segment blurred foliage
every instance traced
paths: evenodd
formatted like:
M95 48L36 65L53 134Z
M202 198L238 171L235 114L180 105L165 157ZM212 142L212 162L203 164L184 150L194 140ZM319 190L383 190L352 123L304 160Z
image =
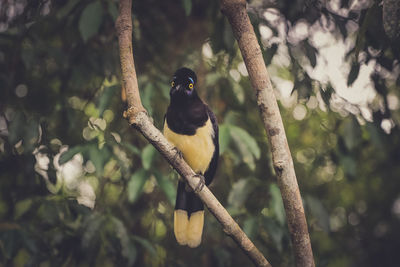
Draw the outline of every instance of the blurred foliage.
M15 0L0 3L0 265L9 266L249 266L249 261L232 240L223 233L219 224L211 214L207 214L202 245L197 250L178 246L173 235L173 213L177 176L152 146L122 119L123 105L121 99L118 46L114 25L118 12L117 2L110 0L82 1L74 0ZM384 34L380 1L320 1L312 0L278 1L254 0L249 2L248 11L263 49L263 54L275 85L305 207L317 266L399 266L400 214L399 50L400 45ZM251 85L228 22L219 11L218 2L197 0L163 1L133 1L133 45L142 101L158 128L162 128L163 117L169 101L169 79L174 70L183 65L194 68L198 75L198 90L217 115L220 125L221 158L212 191L274 266L294 266L282 201L272 166L267 139L259 115ZM324 60L320 33L330 33L328 42L346 43L343 60L344 88L337 86L334 79L320 79L314 72ZM359 79L370 79L370 83L360 92L360 97L372 90L374 96L363 102L351 101L342 94L354 90ZM373 67L369 76L362 78L363 68L371 63ZM282 88L288 84L290 92L285 95Z

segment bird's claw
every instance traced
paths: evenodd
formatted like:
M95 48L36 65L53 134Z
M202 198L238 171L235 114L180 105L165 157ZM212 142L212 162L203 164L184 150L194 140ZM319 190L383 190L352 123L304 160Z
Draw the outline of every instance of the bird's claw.
M195 174L194 177L198 177L200 179L199 182L194 190L195 194L196 193L200 192L203 188L205 184L205 179L203 175L199 174Z
M175 154L173 158L173 162L176 162L177 158L178 158L182 159L183 157L183 153L176 147L173 148L173 149L175 152Z

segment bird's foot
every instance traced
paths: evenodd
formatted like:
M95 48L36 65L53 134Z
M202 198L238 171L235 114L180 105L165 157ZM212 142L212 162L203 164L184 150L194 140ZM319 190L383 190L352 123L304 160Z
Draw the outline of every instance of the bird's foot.
M181 159L183 158L183 153L176 147L173 148L173 149L175 152L175 154L173 158L173 162L175 163L178 158Z
M193 176L199 178L199 182L194 190L195 194L196 193L200 192L203 188L205 184L205 179L203 175L199 174L196 174Z

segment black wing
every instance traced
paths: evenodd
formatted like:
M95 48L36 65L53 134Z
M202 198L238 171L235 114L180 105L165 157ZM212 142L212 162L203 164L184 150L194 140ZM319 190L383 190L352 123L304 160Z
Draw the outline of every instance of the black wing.
M206 104L207 113L211 121L213 127L214 133L213 142L215 146L215 149L210 163L209 166L204 175L207 187L210 183L211 183L215 175L218 163L219 153L219 132L217 119L215 115L207 105Z

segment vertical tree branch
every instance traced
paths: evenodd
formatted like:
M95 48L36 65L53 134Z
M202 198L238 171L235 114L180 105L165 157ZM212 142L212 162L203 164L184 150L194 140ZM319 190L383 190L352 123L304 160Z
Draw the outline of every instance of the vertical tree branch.
M135 116L131 115L140 112L146 112L141 102L136 73L134 62L132 44L132 21L131 14L132 4L131 0L129 1L120 1L119 10L119 15L116 22L116 28L118 36L122 77L123 86L125 89L128 107L127 114L126 114L130 124L134 124Z
M151 122L141 102L134 65L131 39L132 33L131 8L131 0L120 0L119 16L116 22L116 27L118 35L122 74L122 77L126 93L128 105L128 111L124 114L128 119L130 124L143 134L148 141L149 141L187 182L193 191L197 186L199 181L194 172L182 158L176 157L173 148L157 128ZM257 266L271 266L265 258L245 234L207 187L205 185L197 194L211 212L221 224L225 233L232 237L233 239L253 262Z
M224 15L226 15L232 27L234 35L238 42L252 85L255 90L260 113L268 136L271 148L274 168L276 172L279 185L285 209L289 229L291 236L297 266L315 266L313 256L305 215L301 197L297 182L293 162L289 148L282 120L271 82L267 71L260 47L247 13L245 0L221 0L221 9Z

